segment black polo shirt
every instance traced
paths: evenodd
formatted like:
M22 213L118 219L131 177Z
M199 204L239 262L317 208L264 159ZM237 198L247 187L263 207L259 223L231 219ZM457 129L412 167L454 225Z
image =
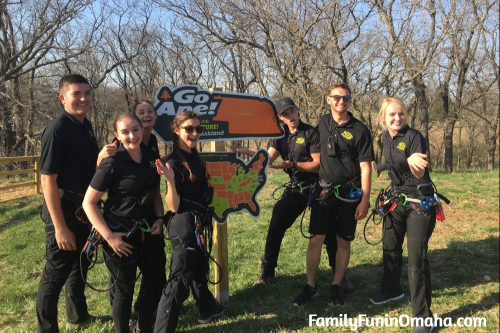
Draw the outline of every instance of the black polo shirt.
M135 162L121 144L115 156L105 159L99 166L90 184L93 189L103 192L108 191L108 197L104 206L104 213L108 212L118 216L133 219L149 218L155 215L153 201L146 205L139 203L139 200L148 193L155 194L161 178L157 172L155 161L159 158L158 154L150 150L145 144L141 144L141 150L142 154L141 163Z
M404 183L399 185L393 180L391 180L392 188L398 193L410 194L415 193L418 185L430 183L431 179L429 173L428 168L425 169L424 176L418 180L412 173L406 159L414 153L419 153L426 154L426 144L425 139L420 132L407 125L397 132L394 138L390 136L388 131L385 131L383 135L383 149L385 159L389 166L401 175Z
M284 161L289 160L289 152L292 151L294 162L309 162L314 161L310 154L320 153L320 146L319 135L316 128L299 120L299 125L297 129L294 133L290 133L289 129L285 125L285 134L283 138L271 140L271 146L279 152ZM290 176L291 179L299 181L313 181L318 178L318 174L295 169L284 169Z
M203 197L203 193L206 189L207 183L206 170L204 165L196 154L188 153L182 149L174 150L171 153L161 158L163 163L167 162L174 170L176 191L182 199L186 199L200 203L200 204L204 202ZM187 163L191 171L196 177L194 182L190 181L189 170L184 165L181 158L178 154L179 151L182 156Z
M64 110L60 115L51 121L42 133L41 145L40 174L57 174L57 185L61 190L73 193L82 200L85 193L95 172L96 165L99 152L99 148L92 129L91 123L85 118L83 124Z
M321 179L332 184L346 186L351 180L358 188L361 184L361 176L360 162L370 162L374 160L374 155L373 144L371 134L367 127L357 119L353 117L352 113L348 112L350 119L345 123L338 125L334 120L331 113L326 114L319 119L318 128L320 136L321 148L321 158L319 175ZM335 148L335 156L329 156L329 152L328 148L330 131L332 138L332 144Z

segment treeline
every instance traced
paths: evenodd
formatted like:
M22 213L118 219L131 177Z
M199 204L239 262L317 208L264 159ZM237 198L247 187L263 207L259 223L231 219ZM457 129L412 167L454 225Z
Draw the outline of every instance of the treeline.
M410 125L420 130L428 141L432 167L450 172L459 169L493 169L498 164L499 114L499 4L497 0L428 0L424 1L350 0L162 0L150 1L34 0L28 1L0 0L0 156L34 155L38 153L41 133L48 122L61 111L56 92L59 78L66 73L81 73L91 81L94 93L93 107L90 117L100 144L105 144L112 133L110 122L115 114L130 110L133 100L141 98L154 99L155 92L162 85L196 84L204 88L219 87L229 91L251 93L278 98L284 95L291 96L300 107L302 119L312 124L328 110L325 106L325 92L331 83L344 80L352 87L354 99L351 111L371 129L379 158L381 129L376 119L381 98L394 95L404 100L408 108Z

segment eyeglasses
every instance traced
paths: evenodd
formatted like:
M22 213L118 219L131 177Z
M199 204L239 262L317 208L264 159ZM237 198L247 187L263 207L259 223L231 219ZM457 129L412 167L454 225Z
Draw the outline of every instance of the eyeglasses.
M193 131L195 131L199 134L201 134L202 133L204 129L202 125L194 126L189 125L187 126L178 126L181 128L185 129L185 131L189 134L193 133Z
M344 102L347 103L351 100L351 96L349 95L342 96L340 95L331 95L327 97L333 98L336 102L339 102L342 98Z

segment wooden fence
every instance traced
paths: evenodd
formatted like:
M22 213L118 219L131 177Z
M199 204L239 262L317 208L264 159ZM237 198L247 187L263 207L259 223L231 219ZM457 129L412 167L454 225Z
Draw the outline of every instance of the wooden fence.
M34 173L34 181L24 182L19 183L0 187L0 190L5 190L12 189L20 187L29 186L34 186L35 195L40 193L40 168L39 170L40 155L36 156L30 156L10 157L0 158L0 164L6 163L19 162L34 162L34 167L26 169L12 171L8 171L0 172L0 178L19 174L30 174Z

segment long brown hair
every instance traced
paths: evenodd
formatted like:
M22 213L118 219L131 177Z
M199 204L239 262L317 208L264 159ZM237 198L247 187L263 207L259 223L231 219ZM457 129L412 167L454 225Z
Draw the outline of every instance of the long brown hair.
M193 111L184 111L177 114L172 123L173 147L180 159L185 168L189 171L190 176L189 177L192 182L196 181L196 176L192 173L190 168L183 154L181 153L179 145L179 137L176 132L184 122L190 119L198 119L201 124L201 119L200 115ZM191 152L196 156L197 156L201 163L205 166L204 162L198 152L197 148L191 148ZM209 175L206 171L207 179L209 179Z

